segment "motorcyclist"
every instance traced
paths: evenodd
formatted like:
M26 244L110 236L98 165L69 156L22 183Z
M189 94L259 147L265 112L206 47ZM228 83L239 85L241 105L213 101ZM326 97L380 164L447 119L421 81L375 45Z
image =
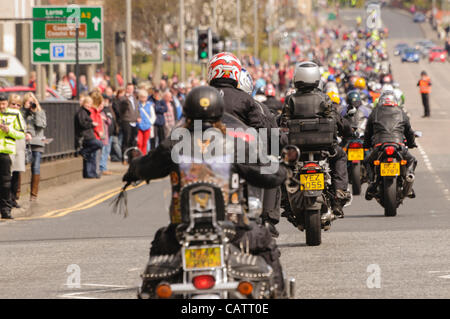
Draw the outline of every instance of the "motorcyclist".
M332 182L335 193L335 201L333 209L333 213L338 217L343 217L343 206L351 199L351 195L347 190L348 185L347 158L346 154L336 141L339 134L344 135L347 130L343 127L338 128L342 122L342 118L338 113L333 111L331 99L324 93L318 89L321 76L318 65L312 62L303 62L296 65L294 77L294 83L297 90L294 94L288 96L286 99L282 117L282 125L285 126L286 121L297 113L295 116L301 115L302 118L331 117L335 119L338 127L334 135L335 141L332 152L337 154L329 159L330 166L332 173Z
M234 142L228 143L229 136L224 134L226 129L221 120L224 114L225 105L220 92L212 87L204 86L195 88L187 95L183 111L186 119L184 127L191 132L189 141L195 154L195 147L201 147L196 150L202 154L210 146L209 142L202 137L198 139L197 134L209 129L222 133L227 138L227 142L219 146L224 148L224 154L234 154L233 170L236 172L250 184L261 188L272 188L280 185L287 178L287 170L281 166L275 174L261 174L260 168L257 164L237 163L238 151ZM170 221L169 225L158 230L151 245L150 256L165 255L172 255L177 253L181 248L176 235L177 227L181 224L179 195L181 190L179 167L172 155L174 148L178 142L170 137L165 140L155 149L145 156L133 159L128 170L123 179L127 184L124 189L131 183L141 180L148 181L169 176L172 186L172 198L170 208ZM240 217L237 227L237 234L233 240L233 244L239 246L241 240L245 240L248 244L250 253L262 256L273 269L276 283L280 292L285 288L279 259L280 253L267 228L247 221L246 215ZM158 282L150 279L145 276L148 271L146 268L141 291L147 293L153 289ZM195 120L201 120L201 132L194 131ZM247 147L246 152L251 152Z
M366 168L369 180L369 185L365 196L366 200L370 200L375 196L376 188L373 163L383 143L391 142L392 143L398 143L401 147L401 153L407 161L408 174L414 174L417 163L417 161L404 145L405 138L407 148L413 148L417 147L415 140L415 134L411 127L410 121L406 113L399 106L393 91L387 91L379 98L378 106L374 109L369 117L366 129L364 135L364 148L374 148L369 156L363 161ZM416 196L413 189L408 196L412 198Z
M213 56L209 62L208 67L208 83L219 90L223 97L225 104L225 111L236 117L247 125L256 129L261 128L266 128L270 127L268 120L261 109L251 96L238 89L239 76L242 68L240 60L231 53L223 52Z
M267 99L264 103L274 115L277 115L281 114L283 106L281 102L276 98L276 93L275 88L273 84L269 83L265 88L265 95Z

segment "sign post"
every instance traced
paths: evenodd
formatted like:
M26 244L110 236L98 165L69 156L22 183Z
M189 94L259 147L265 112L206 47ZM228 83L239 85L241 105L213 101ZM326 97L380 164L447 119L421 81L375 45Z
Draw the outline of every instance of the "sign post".
M99 64L103 63L103 7L71 5L66 7L50 6L41 6L33 7L33 13L32 38L31 55L33 64L49 64L60 63L75 64L78 59L80 64ZM62 20L55 21L49 20L58 18Z

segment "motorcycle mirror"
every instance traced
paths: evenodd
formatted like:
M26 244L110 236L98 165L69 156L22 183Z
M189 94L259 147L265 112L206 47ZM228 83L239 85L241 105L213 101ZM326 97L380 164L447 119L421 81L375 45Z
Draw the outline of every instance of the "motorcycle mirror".
M281 156L282 161L287 165L291 166L295 164L300 158L301 153L298 147L294 145L288 145L282 149Z
M420 131L415 131L414 133L415 137L419 138L422 137L423 133Z

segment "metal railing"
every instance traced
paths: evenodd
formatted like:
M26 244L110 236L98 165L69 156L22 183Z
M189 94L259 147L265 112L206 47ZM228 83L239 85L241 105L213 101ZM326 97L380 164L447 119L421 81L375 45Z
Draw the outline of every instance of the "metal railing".
M47 161L75 155L76 152L75 147L75 136L74 117L80 106L78 101L45 101L40 103L42 108L46 111L47 127L44 132L46 138L52 138L53 140L50 144L46 145L44 155L41 157Z

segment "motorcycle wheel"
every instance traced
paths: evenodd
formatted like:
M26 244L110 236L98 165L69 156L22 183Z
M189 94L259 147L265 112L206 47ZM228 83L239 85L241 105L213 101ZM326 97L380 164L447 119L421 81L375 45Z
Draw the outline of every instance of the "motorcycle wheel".
M397 212L397 179L395 178L391 179L385 178L384 181L384 202L383 200L385 213L383 214L387 217L391 217L396 216Z
M313 211L306 211L305 214L305 226L306 240L306 244L309 246L317 246L321 244L321 219L320 210L315 210Z
M359 161L358 163L354 164L352 164L352 168L351 175L352 179L351 181L352 187L352 191L353 195L360 195L361 193L361 165Z

